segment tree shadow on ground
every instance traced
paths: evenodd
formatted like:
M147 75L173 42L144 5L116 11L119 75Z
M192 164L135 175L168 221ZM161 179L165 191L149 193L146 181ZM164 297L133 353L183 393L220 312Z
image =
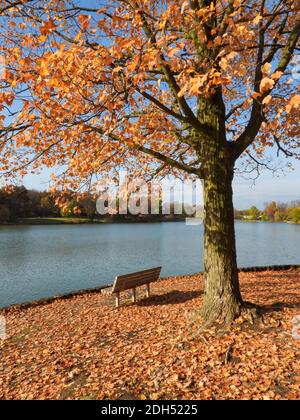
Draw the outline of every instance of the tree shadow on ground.
M203 293L199 291L191 291L187 292L175 290L161 295L153 295L148 298L142 299L136 303L140 306L150 306L167 305L172 304L183 303L196 298L200 296Z
M292 309L296 309L294 308L300 309L300 302L288 303L290 302L273 302L275 303L263 305L259 306L259 312L263 314L269 313L272 312L279 312L285 309L285 308Z

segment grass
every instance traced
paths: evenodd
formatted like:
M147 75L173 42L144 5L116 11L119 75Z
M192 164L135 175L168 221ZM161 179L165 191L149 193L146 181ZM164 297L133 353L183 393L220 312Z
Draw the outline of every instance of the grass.
M137 218L133 216L132 217L121 219L123 218L108 218L110 217L99 219L95 218L93 219L86 217L41 217L19 218L14 222L8 224L27 225L50 225L83 224L101 224L124 223L152 223L174 221L183 221L184 219L172 219L161 217L163 218L155 218L151 219L147 218Z
M41 225L65 224L75 224L96 223L103 223L103 220L92 219L88 218L70 217L34 217L30 218L18 219L17 224Z

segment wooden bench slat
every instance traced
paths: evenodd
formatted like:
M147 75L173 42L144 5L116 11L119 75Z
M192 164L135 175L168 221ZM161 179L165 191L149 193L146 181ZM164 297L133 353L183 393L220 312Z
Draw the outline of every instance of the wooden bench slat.
M145 285L155 281L159 279L160 274L161 270L161 266L156 268L150 269L139 272L132 273L125 275L117 276L112 289L112 293L118 293L125 290L129 289L133 289L139 286Z
M161 271L161 268L155 268L157 269L145 270L141 272L138 272L122 275L117 276L116 278L117 280L128 279L133 279L143 277L149 275L156 274L156 273Z
M131 278L140 277L149 274L156 273L161 271L161 267L157 267L157 268L145 270L140 272L136 272L123 275L120 275L116 277L119 279L127 278Z
M118 282L115 286L113 290L113 292L126 290L132 288L141 286L155 281L159 279L159 275L158 272L155 276L151 275L151 276L144 277L140 279L126 280Z
M147 284L155 281L159 279L159 273L158 273L154 276L152 275L138 279L130 280L124 280L116 283L114 287L112 292L121 291L129 289Z
M126 276L118 277L117 280L119 284L122 283L138 281L140 279L145 279L154 277L160 274L160 270L155 271L157 272L147 273L143 275L129 276L128 277Z

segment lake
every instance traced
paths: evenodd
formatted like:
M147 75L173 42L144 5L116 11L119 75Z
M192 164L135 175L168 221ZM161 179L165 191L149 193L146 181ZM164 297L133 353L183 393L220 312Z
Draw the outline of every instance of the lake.
M0 308L13 304L66 293L80 289L96 287L111 283L116 275L163 265L162 276L195 273L203 270L203 226L188 226L183 222L168 222L149 224L122 224L38 226L0 226ZM236 229L239 266L257 266L295 264L300 264L300 226L282 223L258 223L236 222Z

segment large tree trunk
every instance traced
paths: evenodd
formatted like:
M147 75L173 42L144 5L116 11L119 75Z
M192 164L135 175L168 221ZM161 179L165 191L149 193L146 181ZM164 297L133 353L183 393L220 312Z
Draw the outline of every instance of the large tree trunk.
M215 321L230 322L239 315L243 304L239 286L236 252L232 182L234 174L234 161L232 145L226 139L226 111L222 96L222 91L220 87L209 99L201 97L199 101L199 119L208 126L207 138L200 137L199 159L201 158L204 177L204 205L205 209L204 230L204 255L205 277L205 289L202 313L205 322L209 324Z
M204 183L205 187L204 196L205 214L204 227L205 231L204 238L205 290L202 314L206 323L211 323L217 320L224 322L230 322L241 313L242 301L239 285L236 252L236 247L234 221L233 193L232 189L233 173L233 164L230 159L226 159L224 155L218 157L218 153L213 153L205 164L207 175Z

